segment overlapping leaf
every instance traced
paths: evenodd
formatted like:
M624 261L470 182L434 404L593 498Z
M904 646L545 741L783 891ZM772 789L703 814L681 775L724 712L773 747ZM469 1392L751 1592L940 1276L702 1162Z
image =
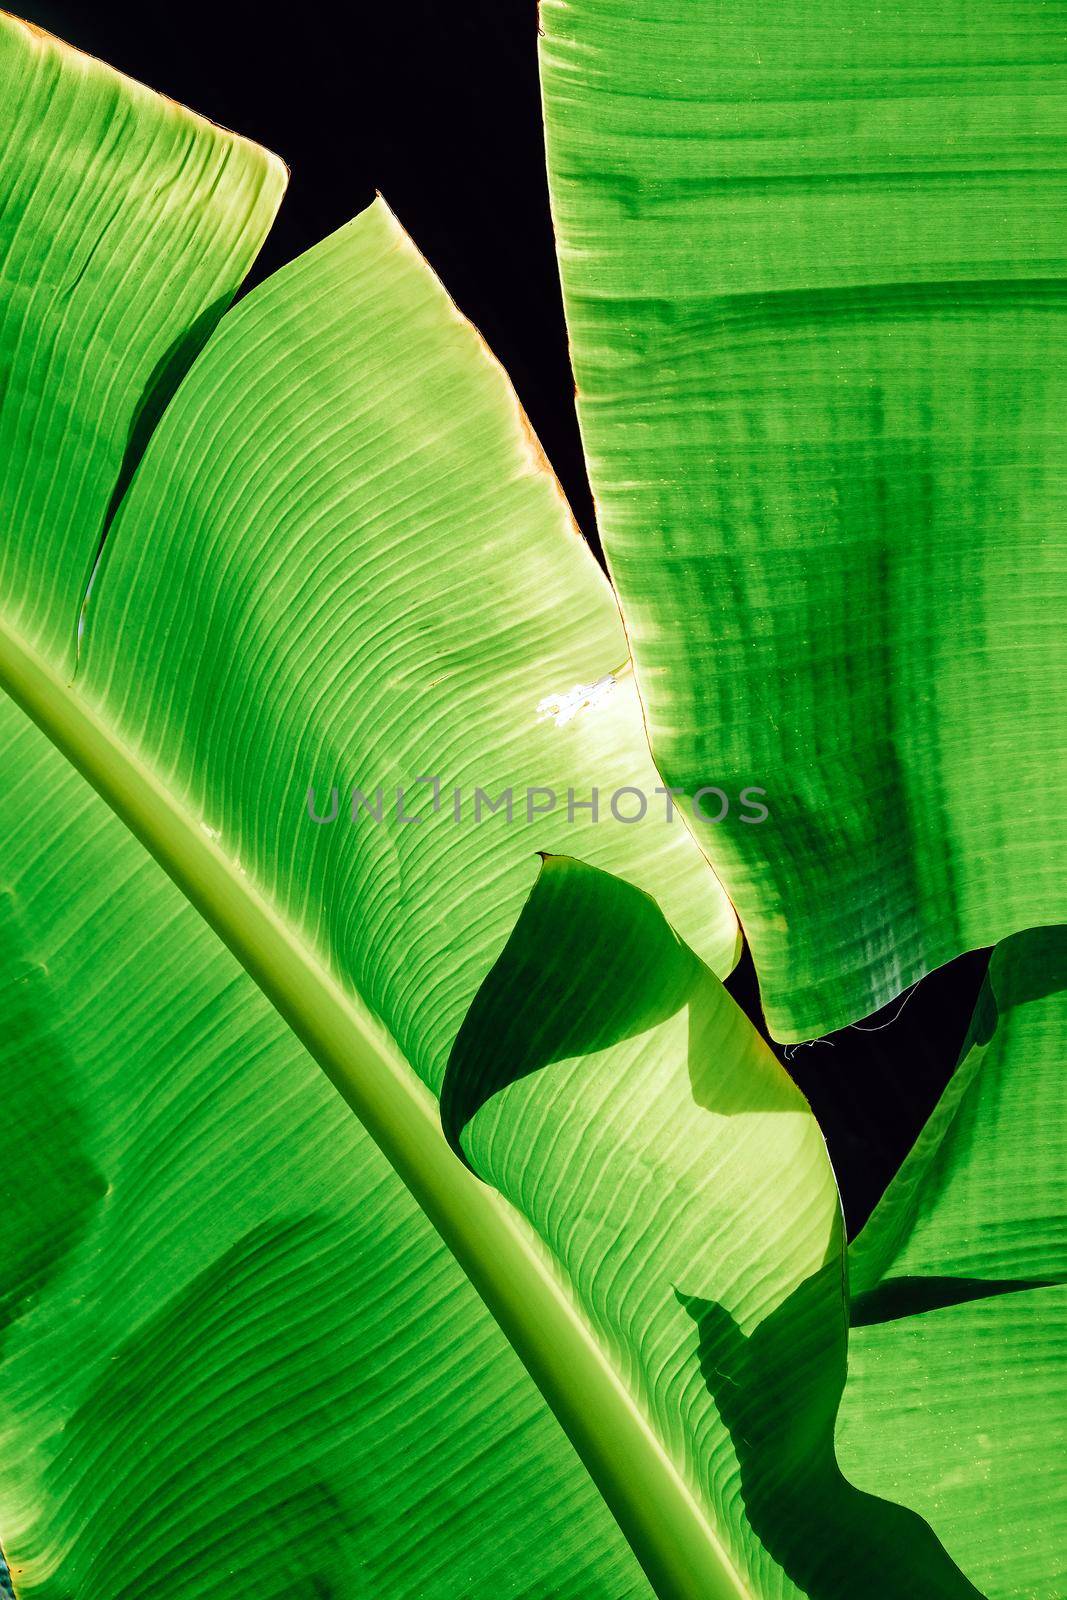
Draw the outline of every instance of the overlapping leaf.
M870 1013L935 965L1027 926L1061 920L1067 764L1058 760L1064 717L1064 354L1061 18L1037 0L1002 10L909 2L878 14L852 2L727 7L674 0L544 0L542 70L553 205L583 433L604 543L623 604L654 750L666 781L681 788L764 786L770 820L753 826L737 806L705 837L751 942L771 1030L786 1040L814 1036Z
M546 713L542 702L608 678L627 661L627 645L610 589L576 531L504 377L381 202L250 295L226 318L165 417L115 523L88 609L77 690L158 775L353 991L363 996L432 1087L475 990L510 931L536 874L537 849L566 849L654 891L675 923L720 973L730 970L738 937L733 913L680 818L669 822L629 676L565 722ZM310 786L323 817L337 788L337 821L316 827L305 808ZM354 786L383 814L350 811ZM510 792L513 811L487 809Z
M852 1296L887 1295L887 1285L943 1276L964 1280L1062 1280L1067 1274L1067 1218L1063 1213L1062 1181L1067 1159L1067 1077L1062 1070L1064 1033L1067 1026L1067 930L1052 927L1015 936L996 948L958 1068L916 1144L850 1252Z
M644 1588L575 1462L495 1328L384 1163L241 972L145 854L13 706L7 705L8 900L3 921L11 1194L49 1193L51 1227L22 1229L18 1206L4 1208L4 1256L9 1269L0 1460L0 1521L22 1595L223 1596L237 1584L282 1597L299 1581L381 1596L550 1592L624 1597ZM665 1594L849 1595L857 1574L877 1573L884 1594L972 1595L916 1519L850 1489L833 1466L830 1430L845 1368L840 1219L832 1179L814 1118L719 984L676 938L651 902L616 878L552 858L457 1043L446 1080L446 1125L474 1162L533 1222L589 1315L594 1341L652 1421L655 1471L627 1452L619 1464L665 1519L682 1572ZM807 1537L812 1514L825 1528L817 1549ZM619 970L645 976L620 988Z
M1059 928L1017 935L995 950L971 1034L956 1074L915 1147L851 1250L854 1303L847 1386L839 1433L843 1466L860 1486L911 1505L927 1518L955 1559L990 1600L1055 1600L1067 1582L1067 1501L1060 1475L1067 1349L1067 1252L1062 1193L1067 1117L1067 1082L1061 1065L1067 1010L1067 939Z
M0 16L0 283L0 357L4 371L0 420L0 585L6 617L66 667L73 661L80 604L116 495L164 404L238 287L274 217L286 180L280 160L6 14Z
M35 594L33 627L24 627L16 583L0 641L4 684L120 812L235 948L302 1037L310 1041L446 1236L586 1451L617 1512L648 1525L626 1477L645 1457L679 1505L687 1498L635 1401L515 1215L449 1152L409 1063L434 1083L470 998L505 940L537 867L532 842L576 848L655 887L700 951L725 969L737 944L733 915L687 832L664 816L635 823L578 812L567 802L624 784L651 803L656 785L632 684L612 673L625 663L625 641L612 596L576 533L504 379L381 204L246 301L225 323L175 399L116 517L92 589L74 683L60 648L79 616L54 573L83 582L100 544L97 523L11 519L12 568ZM67 1560L79 1583L126 1583L109 1539L128 1529L129 1592L141 1595L153 1557L148 1499L179 1401L154 1393L151 1350L122 1348L113 1372L114 1347L85 1350L63 1393L49 1402L29 1377L12 1394L25 1440L41 1433L38 1449L13 1461L4 1528L21 1573L47 1586ZM24 1254L36 1340L64 1334L69 1210L75 1208L74 1243L99 1194L98 1164L73 1165L44 1247L15 1228ZM223 1520L250 1495L252 1525L287 1510L292 1522L265 1545L339 1535L315 1466L307 1498L251 1481L232 1452L210 1485ZM317 826L304 808L308 788L409 786L425 772L443 784L443 809ZM115 1523L98 1503L116 1416L140 1403L144 1431ZM280 1290L259 1278L225 1335L236 1343L279 1328L299 1303L300 1272ZM124 1270L155 1340L173 1351L180 1321L199 1317L200 1303L171 1305L136 1258ZM557 791L555 815L471 817L471 788L497 793L509 786ZM177 1571L179 1529L190 1543L204 1504L176 1508L158 1582L194 1584L193 1563ZM252 1379L235 1403L255 1438L270 1405ZM130 152L119 135L101 161L116 183L126 174ZM74 340L66 352L72 373L92 374L98 352ZM577 717L552 719L545 709L579 685ZM203 1262L210 1286L242 1263L223 1255ZM145 1202L165 1206L149 1166L137 1175ZM58 53L58 82L83 75L81 59ZM351 1448L318 1418L321 1450ZM74 1542L97 1510L96 1544ZM130 931L153 956L151 926ZM39 1371L43 1344L31 1341L30 1369ZM41 1120L29 1093L28 1136ZM109 97L134 92L106 78ZM467 789L457 820L452 788Z
M774 1597L975 1596L923 1522L846 1482L834 1457L834 1421L845 1373L842 1228L838 1198L818 1125L796 1088L719 983L678 939L654 904L621 880L572 862L549 859L511 940L471 1009L450 1061L442 1102L445 1127L480 1174L527 1216L567 1274L587 1314L687 1481L733 1580L711 1587L712 1566L687 1539L671 1501L660 1512L682 1561L660 1592Z

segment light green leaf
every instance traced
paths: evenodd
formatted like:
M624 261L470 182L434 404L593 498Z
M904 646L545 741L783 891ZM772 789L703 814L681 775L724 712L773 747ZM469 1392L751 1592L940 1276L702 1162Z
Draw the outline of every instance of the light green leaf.
M653 902L616 877L550 857L502 957L480 992L458 1037L442 1092L443 1125L477 1171L528 1218L565 1272L595 1332L638 1397L661 1443L684 1475L705 1525L704 1544L718 1544L725 1579L713 1585L714 1568L673 1500L654 1502L678 1563L659 1592L773 1597L975 1596L926 1527L894 1505L859 1492L841 1476L833 1450L834 1419L845 1376L842 1228L837 1195L819 1128L795 1086L716 979L674 934ZM641 1490L651 1498L663 1490L652 1477Z
M246 298L225 319L162 422L112 531L88 611L78 689L90 714L118 734L259 889L347 989L362 996L427 1083L437 1088L450 1046L477 987L508 936L536 875L537 850L566 850L653 890L681 932L720 973L732 966L738 938L734 913L679 817L668 824L633 687L623 630L610 588L575 529L505 377L381 201ZM563 725L540 708L547 698L608 679L604 694ZM349 815L353 784L373 802L382 788L383 822ZM476 788L495 800L511 789L515 814L473 814ZM316 827L305 806L312 785L320 815L329 815L331 787L339 789L337 823Z
M654 751L666 782L684 789L764 787L770 819L754 826L739 806L701 834L749 935L771 1030L786 1040L817 1035L867 1014L954 954L1060 918L1067 768L1052 761L1065 716L1064 381L1061 17L1036 0L1003 10L911 1L880 14L852 3L719 6L667 0L544 0L542 66L552 198L585 445L603 538L625 611Z
M662 1441L521 1219L446 1148L425 1082L437 1083L468 1003L504 943L537 869L533 844L574 849L655 889L695 947L725 970L737 946L734 916L686 830L678 822L531 816L520 826L422 807L421 823L359 821L317 828L304 809L308 787L357 782L369 789L439 773L444 789L508 783L611 793L622 783L651 797L656 781L625 659L625 640L610 592L574 530L504 379L381 204L262 288L225 320L167 412L115 520L92 591L75 681L6 618L0 630L0 681L127 822L227 942L344 1093L459 1258L566 1425L648 1569L680 1594L728 1591L736 1579ZM31 522L15 522L12 538L43 592L63 552L42 544ZM579 685L598 686L566 726L543 715L543 704ZM92 1420L82 1447L95 1463L105 1447ZM65 1551L79 1519L75 1508L58 1536ZM33 1525L24 1499L14 1515L21 1531ZM72 565L96 548L86 531Z
M1067 1583L1067 1498L1060 1471L1065 1390L1067 1245L1062 1199L1067 1097L1061 1057L1067 1012L1067 934L1060 928L1020 933L996 949L960 1065L922 1135L850 1251L853 1304L848 1379L838 1432L843 1468L859 1486L908 1504L925 1516L959 1565L990 1600L1057 1600Z
M833 1419L844 1376L845 1324L839 1205L821 1139L805 1103L717 982L737 951L733 913L684 826L650 810L656 785L614 600L579 539L504 378L381 203L228 313L172 401L114 518L91 591L75 675L64 647L101 530L11 519L12 585L0 594L0 682L54 744L13 770L54 784L85 842L16 807L11 864L20 881L4 930L13 962L24 1185L36 1183L56 1138L75 1151L37 1237L12 1207L7 1449L0 1460L0 1531L22 1584L48 1600L222 1595L236 1570L258 1589L442 1595L467 1578L490 1598L530 1527L530 1477L550 1479L560 1546L536 1553L542 1592L640 1593L634 1569L502 1343L389 1177L306 1076L306 1059L158 873L83 788L88 778L222 939L347 1100L465 1270L571 1438L658 1593L683 1600L850 1600L856 1590L974 1600L921 1519L851 1488L833 1461ZM441 780L443 805L317 825L304 807L308 791L409 788L425 773ZM472 789L551 788L563 804L520 820L472 816ZM649 797L641 823L572 811L591 786ZM470 1549L483 1493L489 1513L486 1555ZM100 157L108 171L129 171L121 138ZM353 1362L368 1376L367 1406L350 1389ZM545 714L578 686L573 719ZM347 1300L350 1272L367 1286L358 1312ZM29 628L21 596L42 596ZM485 1360L466 1362L468 1330Z
M0 1210L0 1237L10 1294L1 1340L0 1531L25 1600L228 1597L238 1588L281 1599L301 1584L341 1596L588 1595L621 1600L647 1592L616 1532L501 1335L384 1162L243 973L121 825L10 702L3 703L6 898L0 918L0 989L11 1191L51 1194L58 1215L28 1251L18 1208ZM849 1595L857 1574L877 1571L885 1594L971 1596L917 1520L849 1489L834 1468L828 1442L843 1373L844 1325L837 1198L814 1119L739 1011L644 896L605 874L552 859L458 1042L449 1070L448 1122L518 1195L590 1316L589 1346L648 1411L655 1447L638 1453L621 1428L615 1463L663 1521L674 1572L655 1571L664 1595ZM826 1534L813 1551L806 1518L819 1514ZM619 969L644 971L645 985L618 986ZM537 1279L509 1260L536 1304ZM524 1060L507 1052L514 1039L530 1041ZM497 1076L505 1058L516 1094Z
M635 1561L563 1434L461 1270L359 1124L245 973L105 805L6 697L0 698L0 807L5 820L0 928L0 1058L5 1136L0 1191L0 1534L22 1600L288 1600L296 1594L388 1600L542 1596L634 1600L649 1593Z
M0 414L0 585L6 618L65 668L74 660L80 606L114 501L161 410L245 275L279 205L286 178L284 165L274 157L13 17L0 13L0 350L3 380Z

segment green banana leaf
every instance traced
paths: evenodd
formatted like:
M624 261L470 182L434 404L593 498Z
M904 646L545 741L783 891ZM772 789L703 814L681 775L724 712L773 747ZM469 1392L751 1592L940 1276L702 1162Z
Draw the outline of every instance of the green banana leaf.
M381 202L225 314L140 451L207 324L174 311L166 270L149 279L172 353L122 377L98 318L123 313L123 275L69 266L125 183L144 196L145 273L166 267L162 223L174 206L188 218L193 260L214 236L219 159L247 172L229 251L251 255L280 182L276 164L52 42L4 21L5 107L45 62L32 130L40 190L93 140L93 159L38 237L12 138L0 167L13 225L1 239L13 351L35 338L48 355L6 394L24 453L62 404L87 442L44 515L30 490L12 497L0 603L5 805L2 996L8 1124L0 1385L0 1531L21 1600L313 1594L638 1596L646 1584L535 1388L540 1388L661 1597L975 1596L918 1514L852 1487L833 1458L847 1334L840 1207L819 1131L804 1101L719 984L737 949L736 920L690 833L666 808L632 823L567 802L657 789L615 603L575 531L506 381ZM182 150L208 145L217 164L153 166L129 110L187 122ZM471 790L519 787L518 816L474 814ZM389 795L381 821L347 811L351 787ZM21 302L43 259L64 291ZM98 382L126 399L119 423L100 423ZM390 1166L310 1067L309 1055L332 1079ZM71 134L71 95L90 133Z
M274 155L223 130L6 13L0 13L0 257L3 287L0 332L4 385L0 424L0 585L6 618L66 669L74 659L80 606L109 517L159 413L240 284L273 220L285 186L285 168Z
M816 1036L870 1013L952 955L1060 919L1067 765L1055 761L1065 712L1067 568L1063 562L1064 250L1062 14L1035 0L1004 9L911 0L881 13L847 0L820 7L646 0L544 0L541 63L552 201L584 441L601 532L623 606L654 752L665 782L693 797L702 786L764 788L765 822L736 806L699 834L738 911L752 947L770 1028L782 1040ZM716 817L723 801L710 794L700 808Z
M0 1191L0 1533L20 1600L289 1600L293 1595L368 1599L537 1596L640 1600L648 1585L573 1450L463 1272L356 1119L233 957L102 801L7 697L0 698L4 889L0 902L0 1047L6 1145Z
M593 785L652 794L657 782L626 661L625 637L611 592L577 533L506 380L381 203L227 315L167 410L129 489L100 517L34 520L32 504L13 506L8 533L12 600L0 616L0 683L123 818L235 952L360 1115L586 1449L614 1507L655 1560L671 1529L650 1527L639 1464L689 1514L673 1468L521 1219L448 1150L426 1081L439 1077L468 1003L503 946L538 870L537 846L570 847L653 886L700 953L727 971L739 940L734 914L685 827L651 811L642 823L570 808ZM7 249L58 259L68 230L77 250L101 196L131 183L165 219L181 169L146 170L146 150L122 137L128 103L144 93L8 21L5 106L45 51L57 117L39 105L32 139L62 167L68 160L64 95L71 84L104 99L108 131L69 205L33 243L15 211ZM91 389L90 375L111 350L92 336L103 302L122 301L123 279L75 273L53 358L7 401L34 414ZM423 774L441 778L444 803L388 807L382 820L348 816L347 785L415 786ZM25 1585L22 1537L36 1541L25 1483L0 1510L0 1535ZM471 786L499 797L499 782L536 786L537 808L471 814ZM108 1369L112 1352L78 1354L71 1377L79 1406ZM68 1470L50 1459L73 1417L63 1413L28 1459L48 1482ZM52 1534L65 1548L108 1480L77 1473L79 1513ZM347 789L338 823L316 824L305 801L317 787ZM212 239L214 171L202 176L204 247ZM7 183L18 193L19 147L5 146ZM240 1461L225 1480L232 1502L246 1492ZM297 1502L285 1540L311 1536ZM150 1441L174 1426L169 1408L149 1425ZM92 1426L84 1448L95 1462L107 1448ZM124 462L115 455L111 499L120 495ZM33 307L10 325L31 339ZM196 1542L196 1507L190 1507L183 1534ZM466 788L458 818L450 803L453 786ZM42 1397L24 1397L31 1423ZM41 862L42 891L55 870Z
M567 849L655 890L675 925L719 972L729 971L739 946L735 915L682 823L668 818L648 752L614 596L577 532L503 374L381 202L248 297L225 320L171 406L115 515L99 562L99 520L12 510L4 553L15 576L3 615L2 680L24 703L176 870L211 870L213 895L228 906L242 890L271 900L334 980L348 984L390 1029L428 1082L437 1078L471 996L505 941L537 872L537 848ZM26 387L27 426L69 394L87 394L98 361L111 359L92 334L100 301L121 299L122 282L81 275L71 297L87 303L52 336L67 342ZM71 249L80 255L86 213L123 180L152 195L162 218L177 204L168 167L148 178L140 144L110 135L71 202ZM10 83L17 86L42 47L56 55L55 163L69 162L62 85L86 83L85 59L6 22ZM383 796L384 818L348 815L351 786ZM146 94L112 73L98 91L106 104ZM474 810L479 787L492 805L513 788L515 815ZM205 240L212 239L215 174L203 176ZM316 826L309 813L329 815L332 787L345 795L335 825ZM614 813L608 801L627 786L648 804L635 823L633 795ZM17 127L6 145L8 181L18 189ZM54 124L39 106L33 147L46 148ZM16 220L16 244L31 257L32 216ZM82 633L75 667L48 641L72 639ZM85 606L68 592L68 571L81 587L97 562ZM46 261L62 254L54 230L36 240ZM599 819L588 808L593 788L602 791ZM33 626L22 593L34 592Z
M858 1486L909 1504L927 1519L950 1553L990 1600L1056 1600L1067 1587L1067 1497L1062 1484L1062 1435L1067 1393L1067 1231L1063 1217L1062 1180L1067 1132L1067 1084L1061 1067L1067 1014L1067 929L1030 931L1010 938L996 949L960 1065L922 1135L849 1253L853 1298L848 1380L837 1433L842 1465Z
M1063 1215L1062 1179L1067 1162L1067 1078L1062 1070L1063 1039L1067 1028L1067 930L1062 927L1029 931L1004 941L994 952L959 1065L920 1137L849 1252L852 1297L888 1296L892 1284L946 1277L963 1280L1061 1280L1067 1276L1067 1219Z
M692 1485L725 1557L721 1579L665 1502L662 1521L677 1528L679 1566L657 1578L659 1592L787 1597L977 1595L921 1521L853 1487L834 1460L833 1424L845 1376L846 1340L841 1213L821 1134L801 1095L720 984L673 932L654 903L617 877L550 857L507 947L472 1006L452 1054L441 1100L445 1131L478 1172L531 1221L573 1285L593 1327L642 1401L645 1413Z
M451 1044L476 989L510 932L536 875L538 850L565 850L654 891L674 924L719 973L729 971L739 942L735 915L680 817L668 821L631 676L613 677L628 659L625 637L609 585L573 526L507 382L381 201L240 302L221 324L155 433L107 541L87 610L76 689L87 716L120 738L219 843L234 871L264 894L346 989L361 995L426 1083L437 1089ZM582 684L607 687L567 721L542 707ZM323 817L337 788L337 822L316 827L305 805L311 787ZM511 790L514 812L474 813L475 790L497 802ZM384 810L381 823L346 804L353 786Z
M26 808L9 938L20 1143L32 1168L16 1192L42 1188L55 1160L45 1107L74 1155L50 1197L50 1226L33 1229L26 1206L11 1208L13 1269L0 1527L21 1595L204 1593L206 1585L446 1593L478 1561L471 1582L500 1593L500 1574L531 1513L496 1534L497 1561L453 1552L473 1531L452 1507L480 1506L491 1491L498 1523L547 1476L576 1519L558 1551L538 1555L538 1584L634 1588L634 1572L533 1395L514 1392L514 1362L476 1312L472 1337L483 1342L488 1385L467 1362L455 1268L441 1265L394 1183L361 1156L358 1199L335 1179L357 1135L334 1147L335 1103L292 1105L305 1065L297 1043L250 1002L228 956L176 927L175 895L115 820L104 826L89 780L139 836L334 1079L488 1303L568 1431L662 1594L751 1593L750 1573L789 1593L799 1520L790 1500L783 1532L751 1526L736 1493L741 1472L728 1418L704 1378L704 1306L719 1308L740 1339L775 1314L809 1351L824 1442L842 1377L844 1307L836 1194L815 1121L699 958L656 913L641 955L653 995L659 964L682 964L656 1038L629 1044L663 1097L691 1106L690 991L699 987L705 1018L697 1035L727 1106L679 1123L677 1172L668 1140L644 1194L666 1229L695 1155L715 1144L730 1249L686 1270L664 1256L654 1276L640 1231L627 1260L646 1262L647 1291L598 1302L621 1242L597 1232L564 1248L531 1198L528 1212L479 1180L450 1148L425 1085L450 1084L451 1106L497 1056L451 1047L486 974L500 956L537 873L536 847L581 852L581 884L618 886L552 907L535 1004L548 1017L559 983L553 959L581 927L584 957L570 972L597 970L603 1069L615 1022L602 975L618 986L629 911L642 883L654 886L673 922L724 971L736 952L736 921L689 833L666 815L637 823L545 808L512 822L448 806L451 790L524 781L567 795L581 784L654 790L624 638L612 597L568 517L500 371L380 203L229 313L176 394L121 496L121 461L103 527L12 515L13 599L35 598L0 628L0 679L53 743L7 770L45 778L51 816ZM389 814L317 824L305 795L352 785L393 789L430 776L414 823ZM483 1483L482 1455L465 1453L465 1404L487 1427L518 1406L537 1444L520 1438ZM518 1084L506 1183L574 1185L570 1167L552 1178L546 1138L520 1158L533 1126ZM424 1424L443 1309L422 1287L450 1275L452 1383L441 1382L441 1416ZM77 330L94 326L88 303L63 344L64 385L79 393L101 352ZM602 1157L651 1166L634 1124L632 1073ZM957 1575L920 1523L916 1546L938 1593L961 1593ZM60 82L85 77L82 61L11 28L16 50L48 52ZM384 1217L410 1230L413 1287L393 1288L393 1242ZM340 1326L349 1272L368 1281L365 1325ZM52 797L74 787L87 838L57 823ZM109 187L130 154L119 137L100 154ZM400 1529L419 1517L434 1551L401 1549ZM367 1442L384 1433L397 1468L370 1490L380 1453ZM27 405L47 410L49 367L26 383ZM121 285L81 277L71 292L121 298ZM760 1150L773 1150L791 1177L749 1169ZM76 212L97 204L91 173L69 202ZM348 1383L354 1361L363 1361L374 1405ZM425 1430L425 1451L409 1470L412 1434ZM163 904L140 916L146 882ZM435 1497L430 1469L454 1462ZM263 1161L284 1138L287 1166ZM149 186L165 212L168 178ZM109 103L133 92L107 79Z
M7 897L1 914L5 1107L11 1152L0 1224L5 1272L0 1421L0 1526L21 1597L275 1595L570 1595L635 1596L648 1591L564 1438L448 1252L290 1033L176 889L37 729L4 702ZM444 1103L449 1134L534 1224L590 1320L585 1337L636 1402L657 1441L649 1472L620 1431L617 1462L663 1520L677 1570L656 1576L663 1594L848 1595L859 1581L872 1593L972 1596L918 1518L850 1489L833 1466L829 1438L845 1365L839 1208L817 1128L802 1100L720 985L673 933L651 901L613 876L550 857L500 962L480 993L449 1062ZM645 984L619 986L617 962L646 972ZM807 1518L825 1525L813 1550Z

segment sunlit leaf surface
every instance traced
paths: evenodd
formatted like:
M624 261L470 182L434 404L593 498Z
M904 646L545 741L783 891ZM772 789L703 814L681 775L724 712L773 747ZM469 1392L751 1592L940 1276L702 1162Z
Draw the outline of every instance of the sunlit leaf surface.
M0 1187L0 1534L22 1600L289 1600L295 1594L393 1599L557 1595L572 1600L643 1600L649 1589L593 1485L489 1313L389 1165L253 983L106 806L6 697L0 700L5 891L0 901L0 1054L6 1144Z
M1067 1079L1063 1071L1063 1042L1067 1016L1067 939L1064 928L1015 935L995 951L967 1046L953 1079L911 1154L849 1253L854 1297L848 1380L839 1428L840 1455L846 1472L861 1487L911 1505L926 1517L959 1564L990 1600L1057 1600L1067 1584L1067 1498L1060 1469L1067 1390L1067 1239L1063 1211L1064 1146L1067 1141Z
M80 604L115 498L163 406L240 283L274 217L286 180L280 160L7 14L0 14L0 355L4 380L0 413L0 584L6 616L66 666L73 660Z
M552 197L583 434L602 536L623 603L654 749L666 782L693 794L702 786L765 787L769 821L753 825L737 805L705 838L752 946L770 1026L783 1040L816 1036L872 1012L933 966L1027 926L1061 919L1067 768L1062 753L1067 689L1067 563L1064 556L1064 248L1062 14L1039 0L987 7L915 0L878 11L854 2L714 5L675 0L544 0L542 67Z
M4 24L8 86L46 52L31 138L40 173L65 197L45 226L28 207L8 249L34 284L53 260L95 292L82 322L54 316L47 294L20 305L17 272L0 278L18 337L4 413L19 473L0 573L0 656L7 785L0 965L8 1146L0 1307L0 1536L21 1594L47 1600L199 1600L202 1595L590 1596L628 1600L653 1587L672 1600L852 1600L856 1594L974 1600L975 1591L916 1512L853 1488L835 1464L832 1432L845 1374L846 1314L840 1210L822 1139L805 1102L718 982L737 954L736 919L691 835L661 802L615 600L580 539L505 378L381 201L224 315L149 439L155 416L257 244L282 181L278 163L52 43ZM157 240L159 278L76 268L99 195L119 205L119 232ZM115 392L118 411L52 489L34 446L64 405L92 431ZM136 137L139 116L181 129L189 159L177 172ZM182 354L163 381L142 373L163 335ZM167 278L165 225L176 219L189 270ZM92 333L135 308L145 344ZM617 1520L619 1533L533 1385L536 1381ZM381 1148L376 1151L297 1042L322 1065ZM15 193L23 132L17 124L1 175ZM48 334L49 359L19 367L24 341ZM63 189L66 164L89 153L84 183ZM77 90L84 125L69 124L64 96ZM352 813L353 785L383 813ZM135 375L150 400L129 408Z

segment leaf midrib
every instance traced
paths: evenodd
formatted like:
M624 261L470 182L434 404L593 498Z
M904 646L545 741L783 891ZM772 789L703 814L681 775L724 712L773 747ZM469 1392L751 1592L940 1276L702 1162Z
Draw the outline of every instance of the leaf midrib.
M563 1426L662 1600L759 1600L738 1573L719 1536L556 1273L533 1231L496 1191L481 1182L453 1155L441 1131L436 1102L378 1021L337 983L320 961L194 820L158 777L18 633L0 618L0 685L113 809L237 958L340 1092L456 1257Z

